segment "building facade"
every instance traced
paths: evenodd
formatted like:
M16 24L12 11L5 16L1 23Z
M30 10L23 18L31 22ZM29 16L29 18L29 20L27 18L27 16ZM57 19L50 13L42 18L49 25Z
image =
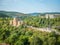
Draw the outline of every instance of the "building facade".
M23 21L19 21L18 18L13 18L13 20L10 20L10 25L17 26L19 26L23 24Z
M60 17L60 14L46 14L45 17L47 18L51 18L49 19Z
M52 14L46 14L45 17L48 18L54 18L56 17Z

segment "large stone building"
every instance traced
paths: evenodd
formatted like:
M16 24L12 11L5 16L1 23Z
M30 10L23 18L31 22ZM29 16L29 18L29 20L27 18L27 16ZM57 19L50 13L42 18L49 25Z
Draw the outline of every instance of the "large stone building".
M46 14L45 17L48 18L52 18L50 19L60 17L60 14Z
M46 18L54 18L54 15L52 14L46 14L46 16L45 14Z
M10 21L10 25L17 26L18 26L23 24L23 21L22 21L17 18L12 18L14 19Z

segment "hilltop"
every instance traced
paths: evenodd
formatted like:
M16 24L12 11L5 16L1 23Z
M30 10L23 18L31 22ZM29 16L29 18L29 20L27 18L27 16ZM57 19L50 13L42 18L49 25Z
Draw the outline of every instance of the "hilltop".
M35 16L48 14L60 14L60 12L51 12L39 13L35 12L37 13L31 13L25 14L20 12L8 11L0 11L0 17L10 17L8 16L12 17L17 16L18 17L20 17L24 16L22 17L31 16Z
M23 16L27 16L27 14L22 13L18 12L8 11L0 11L0 17L1 15L2 14L5 14L3 15L2 15L3 17L6 16L12 16L10 17L19 16L17 17Z

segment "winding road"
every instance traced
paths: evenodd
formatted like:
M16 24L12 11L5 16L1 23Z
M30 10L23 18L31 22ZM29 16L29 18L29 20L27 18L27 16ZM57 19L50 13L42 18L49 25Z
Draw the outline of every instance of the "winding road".
M32 28L32 29L45 32L50 32L48 33L53 32L54 32L59 35L60 35L60 31L59 33L57 30L49 28L39 28L31 26L27 26L28 28Z

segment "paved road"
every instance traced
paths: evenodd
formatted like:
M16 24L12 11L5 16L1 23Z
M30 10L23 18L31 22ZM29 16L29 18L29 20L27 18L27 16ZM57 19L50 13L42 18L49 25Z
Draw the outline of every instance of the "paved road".
M50 33L51 32L55 32L55 33L60 35L60 32L56 31L55 29L47 28L39 28L31 26L26 26L28 27L36 30L48 32Z

